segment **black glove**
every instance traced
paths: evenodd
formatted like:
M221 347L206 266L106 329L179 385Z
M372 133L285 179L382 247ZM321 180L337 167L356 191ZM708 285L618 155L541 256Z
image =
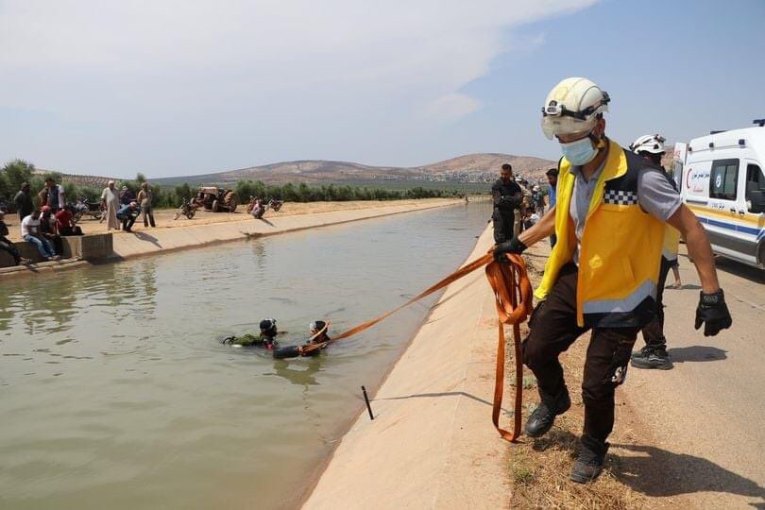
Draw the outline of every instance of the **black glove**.
M515 237L510 240L496 245L493 251L494 259L498 262L502 262L508 259L502 255L507 253L522 254L528 247L516 237Z
M695 326L697 330L705 323L704 336L715 336L720 330L730 328L733 322L725 302L723 290L721 289L716 292L711 294L700 293L700 301L696 311Z

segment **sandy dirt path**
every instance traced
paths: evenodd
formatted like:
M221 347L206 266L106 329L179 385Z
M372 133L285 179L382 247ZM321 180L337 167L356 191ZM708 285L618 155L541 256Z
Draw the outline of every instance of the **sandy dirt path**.
M301 215L345 211L355 211L369 209L389 208L395 206L411 206L416 209L424 204L443 202L460 202L454 199L425 199L421 200L363 201L332 202L285 203L279 212L268 210L264 216L264 220ZM234 214L225 212L217 213L199 210L191 220L181 217L175 220L177 209L158 209L154 211L156 229L143 226L143 216L139 217L133 228L134 232L184 228L202 225L227 223L231 222L254 221L252 217L247 214L244 206L239 206ZM107 233L106 222L101 222L85 216L79 224L86 234ZM21 240L18 215L9 213L4 217L9 229L9 239L16 241ZM117 235L126 235L127 233L113 231Z
M669 371L630 369L631 380L624 394L629 418L649 437L640 437L634 444L615 449L622 457L623 472L634 475L621 477L625 484L651 498L656 505L668 508L765 508L765 370L765 284L765 278L755 270L723 259L718 259L718 273L734 323L732 328L714 337L706 337L692 327L699 296L698 278L693 266L686 257L680 257L681 275L684 285L680 290L669 289L665 292L666 316L665 334L675 369ZM642 338L635 346L642 347Z

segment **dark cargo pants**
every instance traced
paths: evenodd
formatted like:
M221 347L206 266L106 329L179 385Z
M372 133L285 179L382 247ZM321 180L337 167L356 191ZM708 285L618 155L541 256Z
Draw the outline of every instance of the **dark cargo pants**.
M495 207L492 217L493 223L494 239L497 244L510 240L517 235L516 229L515 210L501 210Z
M656 301L657 307L656 314L652 320L642 328L642 334L647 346L658 348L666 348L666 339L664 335L664 315L663 294L669 271L673 263L662 256L661 261L659 277L657 284L657 296Z
M564 267L546 300L540 303L533 312L530 322L530 333L523 343L523 360L536 376L541 397L554 398L566 389L563 370L558 358L576 340L590 328L577 326L576 310L577 268L572 264ZM587 350L582 387L582 396L585 408L583 440L588 439L603 443L611 432L614 424L614 401L615 389L624 379L631 353L639 328L627 327L623 328L593 328L590 343Z

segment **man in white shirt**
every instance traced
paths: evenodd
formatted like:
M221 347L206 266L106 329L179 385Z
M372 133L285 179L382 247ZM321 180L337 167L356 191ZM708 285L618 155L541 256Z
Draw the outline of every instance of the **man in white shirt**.
M106 207L105 215L107 222L107 230L113 230L111 229L119 230L120 224L116 216L116 214L120 206L119 203L119 193L115 187L115 181L110 180L107 187L103 191L101 197L101 203Z
M40 210L36 208L32 213L24 218L21 223L21 237L27 242L35 246L43 259L47 261L60 259L61 257L56 255L53 247L48 240L41 236L39 231L40 223Z

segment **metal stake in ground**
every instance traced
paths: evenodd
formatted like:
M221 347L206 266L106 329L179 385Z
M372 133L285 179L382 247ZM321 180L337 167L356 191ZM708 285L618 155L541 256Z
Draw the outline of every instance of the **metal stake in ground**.
M371 407L370 403L365 386L362 385L361 387L366 405L368 410L369 415L371 420L374 420L374 416Z

